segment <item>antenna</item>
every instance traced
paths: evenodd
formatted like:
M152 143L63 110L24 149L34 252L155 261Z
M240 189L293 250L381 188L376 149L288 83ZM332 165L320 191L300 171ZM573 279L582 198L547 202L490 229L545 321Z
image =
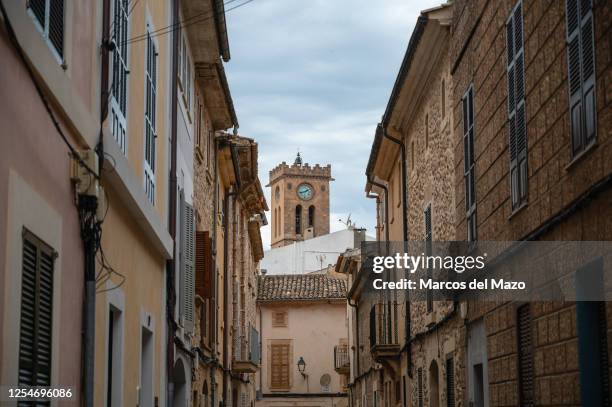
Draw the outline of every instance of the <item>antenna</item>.
M355 224L354 223L351 219L351 213L349 213L347 218L346 221L341 218L338 221L343 224L348 228L346 229L353 229L355 228Z

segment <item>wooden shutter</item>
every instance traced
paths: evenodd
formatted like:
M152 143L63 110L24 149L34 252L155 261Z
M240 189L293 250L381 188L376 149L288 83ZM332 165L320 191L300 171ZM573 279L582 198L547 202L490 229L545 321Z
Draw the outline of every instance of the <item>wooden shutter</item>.
M535 392L533 351L532 330L532 324L531 313L529 303L519 307L517 311L518 360L519 370L519 394L521 406L528 407L535 405Z
M275 327L287 327L288 325L288 315L287 311L273 311L272 316L272 326Z
M212 269L213 265L212 260L212 243L208 231L196 231L196 238L195 266L196 274L196 294L203 298L212 298Z
M467 241L472 241L476 240L476 213L475 178L474 136L474 102L473 87L471 84L462 100L463 116L463 132L464 154L464 171L465 193L466 216L467 236Z
M594 23L591 0L566 0L566 27L568 50L568 76L570 100L570 110L572 145L573 154L577 154L595 139L596 135L595 81Z
M454 361L452 357L446 358L446 378L447 400L447 407L455 407L455 376Z
M185 328L189 331L193 330L194 314L194 290L195 247L194 220L194 214L193 207L184 200L184 196L182 196L181 226L182 236L181 261L182 271L181 276L182 282L181 286L182 290L181 298L182 312L184 318Z
M45 25L46 7L46 0L29 0L28 5L34 16L44 30Z
M519 1L511 12L506 24L507 46L507 70L508 92L508 112L510 171L512 208L516 209L526 200L527 194L527 138L525 96L524 59L522 1Z
M271 368L270 366L271 381L270 387L273 389L288 389L290 386L289 377L290 371L289 367L290 361L290 344L271 344Z
M28 6L37 22L40 24L43 34L49 41L58 54L61 59L63 59L64 27L64 0L29 0Z
M418 407L424 407L423 386L423 371L420 367L417 371L417 393Z
M64 29L64 0L49 0L49 24L48 31L49 39L52 44L62 59L63 57Z
M22 279L19 354L18 385L47 386L51 384L53 289L54 260L55 256L53 250L28 232L25 232L23 240L22 263Z

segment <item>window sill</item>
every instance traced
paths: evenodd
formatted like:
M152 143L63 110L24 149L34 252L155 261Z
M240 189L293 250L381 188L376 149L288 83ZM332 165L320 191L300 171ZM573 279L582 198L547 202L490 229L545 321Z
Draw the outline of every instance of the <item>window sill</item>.
M592 143L587 146L581 152L574 156L570 162L565 166L565 171L569 171L574 167L581 161L582 161L585 156L590 155L590 153L594 150L595 150L598 145L596 140L595 139Z
M528 205L528 201L526 199L525 201L512 211L510 215L508 216L508 220L510 220L516 216L517 216L517 214L523 211Z

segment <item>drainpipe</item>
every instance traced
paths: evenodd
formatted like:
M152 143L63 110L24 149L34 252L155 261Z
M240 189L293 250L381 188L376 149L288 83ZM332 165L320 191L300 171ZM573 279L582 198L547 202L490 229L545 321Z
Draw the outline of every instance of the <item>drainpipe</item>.
M228 388L229 358L228 346L229 338L229 303L228 299L229 291L228 283L229 279L229 252L228 248L229 240L229 221L230 197L234 197L236 194L235 190L231 192L227 188L225 192L224 213L224 268L223 272L224 278L224 285L223 283L224 295L223 301L224 309L223 313L224 319L223 346L223 406L226 406L228 395ZM232 205L232 211L234 206Z
M174 280L176 263L175 259L176 255L177 184L177 165L176 161L177 153L177 95L178 55L180 30L176 30L173 34L172 53L171 82L171 135L170 146L171 150L170 165L168 208L168 230L173 242L173 252L171 257L166 263L166 315L168 323L166 359L167 379L166 406L172 407L173 395L174 338L176 322L174 318L175 310L175 301L176 297ZM173 24L178 25L179 21L179 0L174 0L173 5L172 16Z
M403 223L404 251L406 251L409 236L408 229L408 204L407 181L406 156L406 149L403 141L393 137L388 134L386 126L383 124L385 120L383 117L383 123L380 124L383 136L383 137L400 146L401 158L402 199ZM409 297L409 293L407 292L405 324L405 344L407 348L407 354L408 374L411 379L412 377L412 366L411 343L410 339L411 329L410 311L411 309Z
M85 407L94 407L95 353L95 319L96 297L96 253L100 244L97 231L101 226L101 222L95 219L98 204L97 197L80 195L78 199L79 213L81 220L81 236L83 241L84 255L85 287L83 333L83 399ZM103 124L106 119L108 110L108 88L110 21L110 0L103 0L101 63L100 92L100 136L96 150L99 157L99 163L98 173L102 175L102 169L104 157L103 146Z
M212 316L214 311L214 318L211 330L211 335L214 361L217 361L218 322L218 303L217 303L219 291L218 283L219 284L216 265L217 253L217 223L219 208L218 190L219 186L219 181L217 160L218 146L218 139L214 138L213 160L214 188L213 199L212 238L212 252L215 260L214 265L213 279L212 282L214 289L214 308L211 312ZM215 389L216 385L215 367L211 366L210 371L212 407L216 407L216 401L215 399L216 393Z
M384 223L385 233L385 239L387 243L389 240L388 214L388 189L384 184L374 181L371 175L368 175L368 182L375 186L376 186L380 188L384 191L384 205L385 219ZM368 195L368 197L373 197L375 196Z

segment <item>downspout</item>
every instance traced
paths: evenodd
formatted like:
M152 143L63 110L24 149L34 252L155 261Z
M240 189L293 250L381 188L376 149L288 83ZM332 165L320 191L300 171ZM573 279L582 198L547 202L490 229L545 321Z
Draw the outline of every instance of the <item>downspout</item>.
M386 127L383 123L386 121L384 117L380 126L382 131L383 137L400 146L401 158L402 202L403 217L402 215L403 225L404 251L407 251L408 235L408 207L407 180L406 157L406 152L405 145L402 140L397 139L389 135ZM411 313L411 308L409 296L409 292L406 292L407 299L406 304L405 329L405 343L407 346L407 356L408 374L411 379L412 377L412 364L411 343L410 339L411 333L411 321L410 317Z
M173 395L173 377L174 353L174 339L176 324L174 319L176 294L174 281L176 261L175 262L176 252L177 186L177 165L176 161L177 153L177 115L178 111L177 102L177 95L178 55L180 31L176 29L173 34L171 77L170 82L171 86L171 113L170 146L171 150L170 159L170 166L168 208L168 230L173 242L172 257L166 261L166 316L168 323L166 359L167 379L166 404L168 407L172 407ZM174 25L178 25L179 19L179 0L173 0L172 20Z
M210 312L214 319L211 330L211 335L214 359L217 363L215 364L218 366L217 356L218 330L218 305L217 303L219 291L218 283L219 284L216 264L217 254L217 226L219 207L218 190L219 192L219 182L217 158L218 148L218 141L215 137L213 140L214 145L213 154L213 165L214 183L212 225L213 228L212 233L212 251L214 258L214 262L213 279L212 283L214 287L214 309ZM215 370L214 366L211 366L210 371L212 407L216 406L215 399L216 394L215 390L216 386Z
M356 314L355 323L355 331L356 335L355 338L356 348L355 346L356 354L355 360L356 364L356 377L359 376L360 369L359 356L360 343L359 340L360 336L359 335L359 311L358 304L354 304L351 302L351 298L347 298L347 302L349 306L355 309L355 316Z
M223 314L224 318L223 347L223 406L227 404L228 390L229 356L228 348L229 336L229 300L228 302L229 289L228 285L229 281L229 252L228 248L229 242L229 220L230 198L235 196L236 192L225 189L224 216L224 268L223 272L224 278L223 286L224 292L223 304L224 308Z
M384 184L374 181L371 175L368 175L367 178L369 183L380 188L384 191L384 204L385 218L384 222L385 234L385 238L386 242L389 242L389 235L388 218L389 220L388 213L388 188ZM369 194L368 197L372 197Z
M95 220L96 225L91 223L91 220L85 221L81 220L81 235L83 240L84 256L85 285L83 335L83 399L85 407L93 407L94 403L95 355L95 325L96 291L95 271L96 265L96 253L101 242L96 236L95 230L101 227L101 220ZM102 29L101 60L100 95L100 136L96 150L99 157L99 163L98 174L102 174L102 169L104 157L103 146L103 124L106 119L108 110L108 97L109 89L108 85L110 22L110 0L103 0ZM86 219L95 219L96 210L98 205L96 197L79 196L79 214L86 212L95 215Z

